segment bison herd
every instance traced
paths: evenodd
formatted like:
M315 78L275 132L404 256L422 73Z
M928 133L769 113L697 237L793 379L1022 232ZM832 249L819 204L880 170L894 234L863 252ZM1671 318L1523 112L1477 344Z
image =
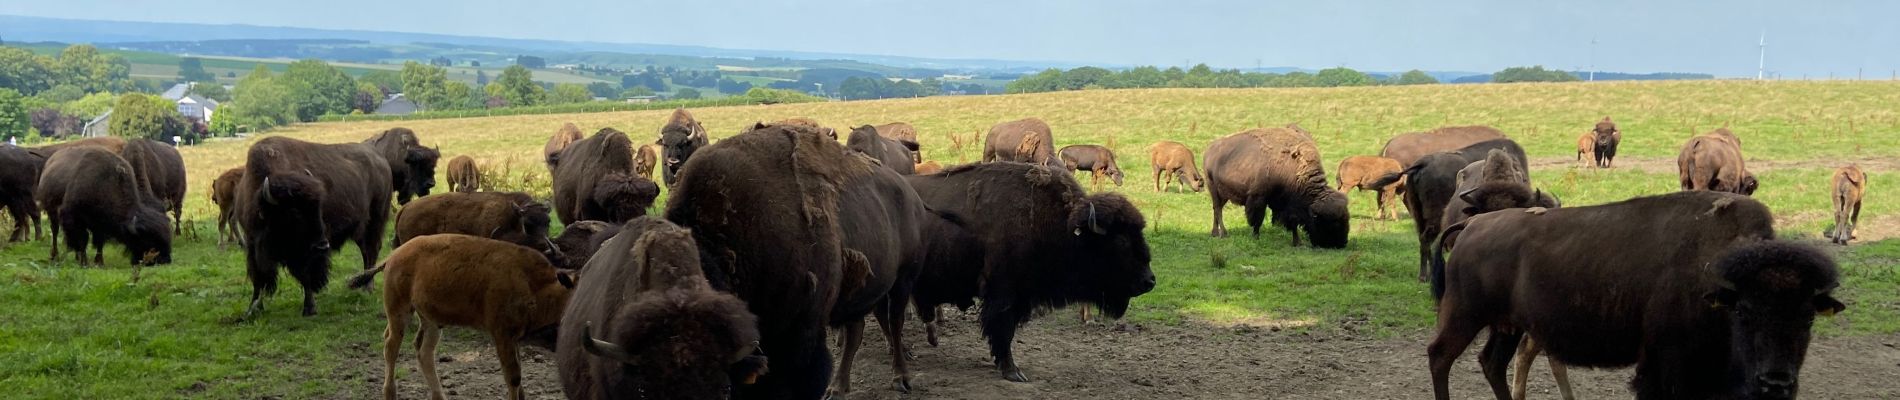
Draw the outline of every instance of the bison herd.
M361 249L363 270L348 285L360 289L384 272L386 398L394 398L396 361L412 314L420 320L417 361L433 397L442 395L433 355L442 326L469 326L487 333L495 344L511 398L521 398L518 344L554 350L562 388L570 398L814 398L851 392L850 373L869 316L886 339L897 392L911 389L905 310L913 308L934 347L940 306L975 307L998 374L1009 381L1029 381L1012 354L1018 328L1044 311L1075 305L1097 307L1115 319L1156 285L1143 213L1127 197L1086 191L1071 171L1124 183L1113 148L1085 143L1058 148L1050 124L1034 117L996 124L986 136L981 163L943 167L922 157L917 130L908 124L860 125L844 135L805 117L757 124L716 142L689 111L674 110L650 142L608 127L588 136L571 123L551 135L542 152L552 180L552 199L488 190L475 159L463 154L447 164L450 192L431 195L439 154L406 128L391 128L360 143L322 144L275 136L253 142L242 165L223 172L211 185L220 242L242 245L253 293L243 318L258 318L282 267L303 287L303 315L316 314L315 296L328 283L330 256L349 241ZM1435 396L1445 400L1452 364L1481 332L1489 335L1478 361L1496 397L1512 397L1505 370L1517 358L1519 399L1530 358L1548 357L1567 395L1562 366L1635 367L1638 398L1793 398L1814 317L1840 312L1838 267L1818 249L1778 239L1768 207L1749 197L1761 184L1744 166L1741 141L1727 126L1690 138L1677 153L1681 192L1573 208L1533 185L1524 148L1503 132L1486 126L1457 126L1395 136L1379 154L1344 158L1330 183L1313 132L1291 125L1245 130L1208 142L1197 167L1193 148L1163 140L1148 148L1156 192L1181 186L1211 196L1213 237L1225 237L1224 205L1239 204L1255 237L1268 217L1298 244L1333 250L1349 246L1348 188L1376 192L1379 219L1395 219L1400 202L1412 216L1419 243L1419 280L1429 282L1439 321L1428 351ZM37 148L0 147L0 201L15 222L10 241L38 238L41 211L52 221L54 262L61 233L79 265L100 264L105 242L123 244L135 265L168 264L186 187L183 159L169 144L140 139L96 138ZM1832 175L1835 227L1825 235L1838 244L1852 240L1868 175L1848 165ZM1624 134L1607 116L1577 139L1578 159L1611 168ZM394 249L377 263L394 207ZM826 336L842 334L843 359L834 364ZM555 217L565 226L557 237L548 234Z

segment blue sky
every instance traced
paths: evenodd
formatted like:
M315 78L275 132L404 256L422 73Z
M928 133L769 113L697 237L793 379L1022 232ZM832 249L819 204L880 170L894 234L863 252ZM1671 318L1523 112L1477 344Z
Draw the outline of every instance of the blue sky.
M808 1L770 0L574 1L406 0L375 2L372 10L356 8L357 2L298 1L128 0L0 1L0 14L71 18L355 29L543 39L695 45L716 47L899 55L924 57L1053 60L1095 63L1177 65L1200 62L1223 67L1290 66L1317 68L1344 66L1366 70L1410 69L1492 71L1508 66L1539 64L1563 69L1580 68L1637 72L1680 71L1751 77L1755 74L1758 34L1767 30L1769 70L1788 78L1854 75L1861 68L1870 77L1887 78L1900 64L1900 24L1890 22L1900 11L1900 1L1489 1L1126 1L1122 0Z

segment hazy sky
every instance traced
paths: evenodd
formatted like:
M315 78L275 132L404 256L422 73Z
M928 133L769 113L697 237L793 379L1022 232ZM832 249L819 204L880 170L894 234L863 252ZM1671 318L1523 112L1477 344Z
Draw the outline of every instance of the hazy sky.
M454 34L498 37L694 45L729 48L883 54L926 57L1052 60L1098 63L1178 65L1192 62L1225 67L1286 66L1317 68L1344 66L1365 70L1461 70L1487 72L1508 66L1537 64L1567 69L1591 66L1591 40L1596 39L1594 63L1599 70L1642 72L1681 71L1752 77L1756 70L1758 34L1768 34L1768 69L1787 77L1866 74L1884 78L1900 66L1899 2L1742 0L1738 1L1303 1L962 0L945 2L849 0L815 1L674 0L661 2L584 0L580 1L403 0L370 2L165 0L0 1L0 14L137 21L219 23Z

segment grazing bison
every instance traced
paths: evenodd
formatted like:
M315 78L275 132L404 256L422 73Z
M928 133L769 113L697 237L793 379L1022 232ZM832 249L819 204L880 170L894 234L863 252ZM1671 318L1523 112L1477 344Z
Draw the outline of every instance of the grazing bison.
M1478 358L1497 398L1508 396L1504 375L1522 335L1534 337L1549 357L1567 365L1600 368L1636 365L1631 388L1639 399L1715 398L1793 399L1815 314L1829 315L1845 307L1830 294L1839 285L1837 267L1826 255L1807 246L1774 240L1773 216L1762 203L1736 194L1697 191L1638 198L1604 205L1531 212L1503 211L1480 215L1447 231L1458 238L1446 267L1434 270L1434 295L1438 300L1438 329L1428 348L1436 399L1450 399L1447 382L1453 364L1480 331L1490 329L1488 344Z
M847 154L843 146L814 130L791 126L756 126L751 130L703 148L684 166L668 202L665 219L691 230L700 250L700 263L713 288L737 295L757 317L762 346L772 356L772 373L761 378L755 386L738 388L738 398L816 398L823 395L832 365L824 341L832 307L840 296L847 269L864 272L863 257L847 257L839 224L841 210L838 191L842 183L873 172L873 167ZM846 261L855 259L857 266L846 268Z
M1062 168L1061 161L1055 153L1052 132L1048 124L1037 118L1026 118L994 125L986 136L982 160L986 162L995 161L1013 161Z
M659 192L658 185L634 173L631 142L625 134L611 128L605 128L588 138L575 142L562 151L562 160L554 173L554 208L563 224L584 220L595 220L613 223L621 223L646 214L646 209L652 205Z
M1728 128L1724 127L1692 138L1682 147L1678 159L1680 183L1683 190L1709 190L1751 195L1759 185L1755 176L1747 171L1742 153L1740 141Z
M925 161L914 166L914 173L920 175L940 173L943 169L942 165L935 161Z
M911 151L912 163L922 163L917 130L910 124L903 122L895 122L876 126L877 132L880 136L898 141Z
M493 239L530 248L547 255L557 268L579 268L559 263L560 259L549 242L547 233L550 222L548 207L523 192L481 192L477 193L448 193L419 199L402 208L396 217L395 234L392 246L399 247L413 238L429 235L453 233Z
M584 138L582 131L574 123L565 123L550 137L543 150L544 160L551 174L559 164L561 152L569 145Z
M472 157L465 155L459 155L449 161L447 175L451 192L472 193L480 190L482 177L480 169Z
M359 249L364 269L371 268L379 254L390 211L391 174L389 165L378 152L365 144L317 144L284 137L268 137L253 144L248 151L244 175L237 187L236 212L245 239L247 275L253 286L252 300L243 317L250 319L263 310L263 297L276 293L279 264L283 265L304 289L303 316L316 314L314 295L327 285L331 254L340 250L342 241L353 241Z
M1593 142L1594 147L1592 152L1596 162L1596 166L1602 168L1610 168L1612 164L1622 137L1621 132L1607 115L1593 127L1592 131L1594 135Z
M1592 132L1585 132L1578 137L1576 144L1576 161L1586 161L1587 157L1593 166L1595 162L1596 133Z
M1161 191L1164 179L1169 188L1173 188L1178 183L1184 184L1195 192L1199 192L1203 190L1202 174L1196 166L1193 153L1186 145L1172 141L1162 141L1155 144L1150 150L1151 164L1155 182L1155 191Z
M110 136L102 136L82 139L56 144L27 149L27 151L36 155L44 162L58 152L66 149L84 147L98 147L106 149L115 154L122 154L127 142L124 138Z
M1115 156L1112 150L1104 146L1083 144L1067 146L1060 149L1059 154L1060 159L1067 170L1082 171L1090 171L1092 184L1099 184L1100 179L1105 176L1110 178L1116 186L1122 186L1124 178L1124 174L1117 164Z
M129 139L120 155L131 165L141 188L163 203L166 209L172 213L174 234L182 233L182 205L188 188L184 163L178 151L171 145L148 139Z
M238 184L242 181L244 170L243 166L226 170L217 177L212 184L211 199L219 209L218 221L219 241L219 247L222 251L228 243L242 243L241 230L235 217L236 205L236 192Z
M1396 160L1402 165L1411 166L1420 158L1436 152L1455 150L1484 141L1506 138L1504 134L1497 129L1486 126L1454 126L1440 128L1425 132L1418 132L1402 134L1389 140L1381 152L1381 156Z
M1028 380L1013 358L1016 330L1039 312L1076 304L1095 304L1110 318L1121 318L1132 299L1153 289L1157 281L1150 268L1151 253L1143 233L1145 221L1138 209L1122 195L1110 193L1087 194L1071 176L1048 168L1012 163L980 163L953 167L939 174L907 177L927 205L951 218L927 218L924 230L930 242L925 258L926 268L913 299L921 318L930 322L938 304L969 305L976 296L983 300L981 323L997 368L1005 379L1022 383Z
M1837 169L1832 177L1832 185L1833 189L1831 197L1834 211L1835 225L1826 235L1834 243L1844 245L1855 238L1854 232L1858 222L1863 196L1867 183L1867 176L1857 165L1851 164Z
M567 398L583 400L626 399L728 399L734 386L754 383L767 369L767 357L761 352L759 319L747 309L748 304L728 293L713 289L704 274L694 233L659 219L644 216L627 223L623 233L604 243L599 257L590 262L560 322L556 361L561 384ZM775 362L779 349L773 348Z
M861 256L868 273L858 282L847 282L831 312L830 326L843 330L844 348L829 393L833 397L851 392L850 377L856 353L860 348L866 314L875 316L881 327L891 354L895 390L908 393L910 385L902 338L906 306L917 278L923 269L925 246L921 229L925 219L938 217L928 211L917 193L896 171L876 170L869 174L853 177L842 185L839 197L839 226L843 235L842 244L853 257ZM852 133L853 140L870 131L861 129Z
M911 149L902 142L881 136L875 127L868 125L853 128L847 137L846 148L864 154L880 162L883 166L903 175L915 174L915 167Z
M51 261L58 262L59 242L63 229L68 248L75 253L75 259L82 266L88 265L84 250L89 243L97 249L91 264L102 266L104 245L109 241L123 244L133 266L170 264L172 234L162 202L140 188L131 165L109 150L98 147L76 147L57 152L47 162L34 195L52 223ZM138 272L135 268L132 280L137 281Z
M834 140L838 139L837 135L835 130L825 126L813 119L805 117L793 117L769 123L755 125L754 130L758 127L783 126L789 126L798 129L813 130Z
M634 156L634 171L643 178L652 181L654 176L655 168L658 163L658 157L661 151L658 144L650 143L639 146L635 151Z
M364 142L384 158L391 171L391 183L398 198L398 203L406 205L412 198L426 196L435 185L435 167L440 155L439 150L421 146L413 131L406 128L397 127L382 132Z
M0 207L6 208L14 226L8 241L19 242L26 240L29 221L31 222L33 240L40 238L40 213L34 198L34 192L37 188L41 170L45 163L45 159L22 148L9 145L0 145Z
M1437 240L1442 229L1443 214L1452 198L1457 195L1458 173L1470 164L1484 159L1492 149L1502 150L1518 164L1517 171L1528 171L1523 149L1511 139L1498 139L1477 143L1455 151L1430 154L1418 160L1400 174L1388 174L1373 185L1385 185L1403 179L1407 187L1401 197L1414 220L1419 242L1419 278L1421 282L1427 281L1431 246Z
M1374 186L1373 183L1383 176L1400 173L1404 168L1398 161L1388 158L1372 156L1351 156L1341 161L1337 174L1337 190L1343 192L1351 188L1376 192L1380 219L1396 219L1396 204L1397 196L1405 187L1405 182L1402 178L1383 186Z
M1222 210L1229 201L1244 206L1248 223L1257 238L1266 212L1272 209L1274 223L1287 229L1292 234L1292 243L1297 246L1300 241L1299 229L1305 230L1312 245L1323 248L1343 248L1346 244L1350 224L1345 195L1327 186L1320 153L1309 136L1288 128L1259 128L1236 133L1212 142L1204 154L1208 180L1208 189L1213 201L1214 222L1212 236L1226 237Z
M621 226L598 221L580 221L573 224L569 224L564 226L560 235L552 239L554 249L558 250L559 260L551 260L558 266L570 269L579 269L584 267L595 253L602 243L619 233Z
M396 364L411 315L419 317L418 365L432 398L442 398L442 387L435 371L435 352L443 325L479 328L492 339L506 384L508 399L523 400L518 348L521 342L554 349L555 337L574 284L567 275L558 273L542 255L521 247L479 237L455 234L421 236L393 250L385 262L350 279L350 288L367 288L376 273L388 271L383 292L385 317L383 399L396 400Z
M661 129L658 143L661 147L662 164L664 183L670 187L676 183L680 167L699 149L708 145L709 141L706 129L686 110L679 108L672 113L667 122Z

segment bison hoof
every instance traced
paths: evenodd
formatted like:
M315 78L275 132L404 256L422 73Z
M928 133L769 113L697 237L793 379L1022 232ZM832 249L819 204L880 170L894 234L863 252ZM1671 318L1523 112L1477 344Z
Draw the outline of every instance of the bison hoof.
M847 393L848 395L848 390L840 390L835 387L827 388L824 399L829 400L840 400L844 398Z
M911 390L911 385L907 377L899 377L894 380L894 389L898 392L904 394L909 394Z
M1003 378L1008 381L1022 383L1026 383L1030 382L1022 372L1020 369L1015 368L1011 368L1003 372Z

